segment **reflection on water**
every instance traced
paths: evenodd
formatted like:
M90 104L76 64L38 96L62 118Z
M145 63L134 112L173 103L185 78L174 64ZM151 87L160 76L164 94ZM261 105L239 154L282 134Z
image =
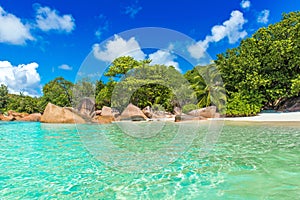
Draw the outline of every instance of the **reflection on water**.
M69 125L11 122L0 122L0 199L33 199L37 198L46 199L50 198L65 199L75 198L110 199L122 198L131 199L259 199L297 199L300 195L300 169L299 157L300 153L300 126L295 124L279 124L226 122L218 141L207 155L201 157L200 153L205 146L203 140L208 127L202 124L196 129L188 130L186 134L197 133L182 155L174 162L169 163L157 171L146 173L125 173L105 162L100 162L101 158L89 152L86 143L95 144L98 150L106 145L96 140L103 133L108 141L127 152L141 153L146 152L155 152L169 144L176 138L176 132L178 124L169 123L164 125L160 132L153 137L147 138L138 138L122 133L119 127L113 124L105 125ZM85 139L91 139L83 145L81 133L86 135ZM126 163L130 159L123 154L122 162ZM109 151L105 155L113 155ZM81 130L78 134L77 129Z

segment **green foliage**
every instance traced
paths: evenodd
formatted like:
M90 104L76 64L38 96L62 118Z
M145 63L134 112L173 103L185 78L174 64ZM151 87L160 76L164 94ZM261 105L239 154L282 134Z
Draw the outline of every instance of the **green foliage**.
M124 56L122 57L116 58L112 63L108 70L105 74L105 76L111 77L109 83L105 84L100 80L96 82L95 97L96 95L96 105L97 109L101 109L104 106L111 106L111 100L115 85L118 83L112 79L115 78L120 78L131 70L140 66L146 65L150 63L152 61L150 60L136 61L135 59L129 56ZM141 95L137 94L131 99L138 101L135 103L141 106L142 106L139 99L142 98ZM146 101L143 105L148 105Z
M40 105L41 99L36 97L25 96L21 93L20 95L12 94L8 94L8 87L2 84L0 87L0 110L1 112L5 112L9 110L12 110L18 112L23 112L31 114L32 113L38 112L42 112L43 111Z
M237 116L241 117L246 116L251 116L255 115L259 112L260 112L262 104L261 104L258 102L253 102L253 99L248 99L244 96L239 93L234 93L228 101L226 107L227 105L226 114L228 116ZM226 113L221 113L224 114Z
M291 83L292 81L291 90L293 95L295 96L299 96L300 94L300 76L299 74L297 78L292 80Z
M77 107L82 99L87 97L93 99L95 98L95 86L93 82L88 78L84 78L80 80L75 84L73 85L72 94L73 94L72 99L72 103L73 107Z
M6 108L8 101L8 89L6 85L2 84L1 83L0 90L0 111L2 111Z
M111 101L112 93L116 84L116 82L112 80L110 80L100 91L100 92L96 94L96 107L97 109L101 109L104 106L111 106Z
M197 97L198 103L196 104L200 107L206 107L212 105L213 105L217 106L218 110L221 110L225 108L226 97L226 93L220 74L214 64L209 64L211 65L203 66L197 66L191 70L186 73L185 76L189 81L191 84L190 88L194 91L194 95Z
M27 96L21 95L23 94L18 95L10 94L9 97L9 101L6 110L13 110L17 112L21 112L30 113L28 114L39 112L43 112L43 110L40 105L40 98Z
M97 81L95 86L91 81L84 79L76 83L72 92L73 84L61 77L52 80L43 87L43 95L40 99L21 95L9 95L6 85L0 85L0 111L14 110L18 112L26 112L30 113L43 111L48 102L61 106L71 106L72 100L76 104L79 98L95 96L97 109L106 106L111 106L121 111L130 102L142 108L148 106L160 110L172 111L175 106L183 108L184 113L203 106L215 105L221 113L230 116L249 116L257 114L263 108L277 109L286 98L292 98L300 96L300 12L292 12L284 15L281 21L258 30L253 36L242 41L239 47L227 50L224 54L219 54L213 64L205 66L197 66L184 74L184 78L175 68L162 65L150 65L151 60L137 61L133 58L128 56L120 57L114 60L105 75L111 79L107 82ZM226 110L224 105L227 100ZM225 90L223 86L224 81Z
M97 96L97 95L105 86L104 82L101 80L97 80L95 86L95 96Z
M199 108L197 105L193 104L187 104L183 106L182 111L182 112L187 114L189 112L196 109L200 109Z
M159 105L164 109L162 110L172 111L173 109L172 100L174 95L170 89L162 85L158 84L147 84L142 86L135 91L131 97L130 102L136 105L140 108L145 108L146 106L150 106Z
M150 60L145 60L140 62L129 56L123 56L118 58L117 58L114 60L109 68L109 69L105 74L105 76L113 77L117 77L119 78L130 70L137 67L146 64L148 64L152 61Z
M72 91L73 83L64 79L63 77L58 77L46 84L43 88L43 96L41 100L41 107L44 109L48 102L50 102L58 106L64 107L65 106L71 106L72 102Z
M156 104L156 103L151 106L151 107L153 111L166 111L164 107L165 106L160 105L162 104Z
M183 77L174 67L169 67L162 65L141 65L132 70L117 84L112 97L112 107L122 111L130 102L142 108L147 106L151 106L154 104L160 104L168 111L172 111L175 106L183 104L178 96L182 94L178 92L183 88L180 86L185 86L187 91L190 90L187 88L188 84L187 82Z
M247 99L257 99L259 105L272 109L277 109L281 102L286 97L293 95L292 80L296 79L300 72L300 12L292 12L284 15L280 22L258 30L253 36L242 41L239 47L227 50L225 53L218 55L218 58L215 62L218 69L221 73L226 89L229 94L229 98L228 102L240 102L235 95L236 93L250 95ZM232 109L237 110L233 106L227 106L227 111L230 115ZM247 103L254 108L252 110L259 111L251 101ZM244 105L244 100L241 102L240 106Z

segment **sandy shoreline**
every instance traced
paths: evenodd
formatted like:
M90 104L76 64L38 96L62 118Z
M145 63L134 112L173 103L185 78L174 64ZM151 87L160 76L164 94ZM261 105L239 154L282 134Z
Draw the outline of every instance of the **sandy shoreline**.
M245 117L221 118L222 120L229 121L243 121L248 122L246 121L252 122L250 121L265 122L300 122L300 112L292 112L288 113L261 113L256 116L250 117Z

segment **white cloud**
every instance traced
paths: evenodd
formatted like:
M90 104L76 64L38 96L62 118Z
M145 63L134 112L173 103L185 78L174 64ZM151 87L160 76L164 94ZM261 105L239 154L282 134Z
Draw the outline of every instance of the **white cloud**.
M168 51L164 50L159 50L149 55L149 60L150 58L152 60L151 64L159 64L168 66L172 66L176 68L179 71L181 71L178 63L173 60L176 59L176 56L172 54Z
M108 22L107 17L101 14L101 16L100 14L97 18L99 22L98 22L100 25L97 30L96 29L95 36L100 40L102 38L103 34L104 33L108 31L109 27L109 20Z
M61 65L57 68L64 70L70 70L74 69L70 66L66 64L62 64L64 65Z
M242 0L242 3L241 1L240 6L244 9L249 8L251 6L251 2L248 0Z
M130 56L137 60L141 60L145 59L146 56L141 49L139 43L135 40L134 36L128 40L126 40L115 34L114 38L106 43L104 49L101 48L99 44L94 44L93 49L93 53L96 58L103 61L111 62L115 59L121 56Z
M10 93L18 94L21 92L26 95L35 96L40 94L37 91L37 89L40 89L40 76L36 69L38 68L38 64L34 62L29 64L21 64L17 66L13 66L10 62L6 61L0 61L0 84L4 84L7 85Z
M111 62L115 59L122 56L130 56L134 58L136 60L144 60L147 56L141 49L140 45L139 44L134 37L129 38L131 39L126 40L121 37L117 35L114 35L114 38L106 43L102 49L99 44L94 44L93 49L93 53L95 57L96 58L103 61L107 62ZM148 54L148 58L152 60L151 64L160 64L168 66L172 66L174 67L179 71L181 71L178 63L174 61L177 57L170 52L170 51L173 47L173 45L169 45L169 50L159 50L149 55Z
M192 45L188 47L188 50L192 57L196 58L197 59L202 58L205 54L206 51L209 46L209 43L214 42L218 42L223 39L227 37L229 41L230 44L236 43L239 39L243 39L247 34L247 33L244 29L243 31L243 26L247 21L243 16L241 12L236 10L231 12L231 16L229 20L227 20L221 25L217 25L211 28L211 35L206 36L205 40L201 41L199 41L195 44Z
M64 15L60 16L57 10L52 10L48 7L45 7L37 6L36 13L36 19L37 27L42 30L45 31L49 31L54 30L60 32L64 32L68 33L73 31L75 27L75 21L72 15Z
M130 16L130 18L133 18L131 19L135 18L135 15L139 13L142 9L143 8L139 5L137 4L139 3L138 0L136 0L132 5L128 6L125 7L125 11L124 12L125 14Z
M21 19L12 14L8 13L0 6L0 43L8 43L12 44L19 45L25 44L27 40L34 40L34 39L30 33L30 29L29 25L27 25L21 22Z
M198 59L204 57L206 53L207 48L209 47L208 40L203 40L205 41L199 41L195 44L188 47L188 50L192 57Z
M257 21L259 23L267 24L269 20L270 11L268 10L263 10L263 12L262 10L258 16Z

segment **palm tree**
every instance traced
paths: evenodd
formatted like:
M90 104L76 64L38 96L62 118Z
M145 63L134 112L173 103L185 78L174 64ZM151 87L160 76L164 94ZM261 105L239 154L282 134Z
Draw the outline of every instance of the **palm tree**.
M211 65L203 66L196 66L195 68L198 73L195 73L195 75L192 81L191 89L192 88L198 100L197 106L201 107L206 107L211 105L215 105L218 109L218 110L222 110L225 106L226 100L226 94L225 89L223 86L223 84L221 76L214 64L209 64Z

